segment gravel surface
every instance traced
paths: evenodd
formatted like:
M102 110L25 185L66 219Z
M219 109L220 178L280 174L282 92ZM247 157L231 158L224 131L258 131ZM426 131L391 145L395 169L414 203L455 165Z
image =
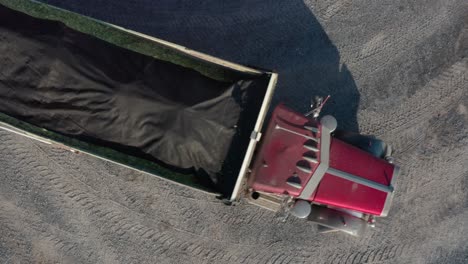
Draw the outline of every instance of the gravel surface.
M326 111L335 115L341 127L375 135L396 147L396 161L404 170L396 183L397 191L389 217L378 219L377 226L360 239L339 233L319 234L314 224L293 218L283 224L273 213L245 204L229 207L218 202L212 195L190 189L98 160L0 131L0 263L356 263L468 263L468 4L467 0L369 1L305 1L242 0L223 3L216 0L185 3L178 1L49 0L45 2L165 39L236 62L278 70L280 77L276 99L304 112L313 94L331 94L333 98Z

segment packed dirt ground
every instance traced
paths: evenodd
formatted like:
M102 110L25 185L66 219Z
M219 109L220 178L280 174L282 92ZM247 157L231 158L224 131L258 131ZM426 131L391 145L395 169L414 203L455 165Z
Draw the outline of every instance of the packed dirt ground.
M331 94L333 99L325 111L334 114L342 128L376 136L394 145L396 161L404 170L396 182L396 195L389 216L378 220L375 228L358 238L339 233L320 234L313 223L291 218L284 223L271 212L243 203L236 206L226 206L210 195L83 155L79 155L0 130L0 263L468 263L468 4L467 0L367 1L358 0L310 1L243 0L224 3L215 0L184 4L177 1L43 0L54 5L164 39L235 62L276 70L280 78L274 103L281 101L298 110L306 112L311 96Z

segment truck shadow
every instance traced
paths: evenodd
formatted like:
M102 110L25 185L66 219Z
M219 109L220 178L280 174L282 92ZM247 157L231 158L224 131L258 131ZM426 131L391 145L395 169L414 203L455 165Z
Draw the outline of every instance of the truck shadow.
M345 64L340 63L340 54L311 10L300 0L279 1L275 0L242 0L230 2L211 0L200 3L190 3L166 0L156 2L149 0L127 1L105 1L43 0L48 3L105 21L186 46L192 49L242 64L274 70L279 73L279 80L272 106L282 102L293 109L304 113L310 110L311 99L317 95L321 96L332 95L322 113L334 115L338 121L338 128L358 133L359 128L356 116L359 104L360 96L351 72ZM223 185L230 186L234 179L227 179Z

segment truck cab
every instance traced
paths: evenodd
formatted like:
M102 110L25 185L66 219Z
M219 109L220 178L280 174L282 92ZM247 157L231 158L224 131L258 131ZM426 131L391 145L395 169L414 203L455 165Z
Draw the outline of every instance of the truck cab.
M342 139L335 136L337 122L334 117L328 115L321 118L310 118L289 109L283 105L278 105L273 112L267 128L262 137L247 180L247 194L249 202L276 211L286 211L290 214L300 218L306 218L325 227L327 231L337 230L359 236L368 226L374 226L375 218L387 216L391 205L394 189L393 183L399 172L399 168L391 163L390 148L380 141L364 137L364 147L346 142L346 136ZM372 145L382 145L385 149L378 154L368 150L376 147Z

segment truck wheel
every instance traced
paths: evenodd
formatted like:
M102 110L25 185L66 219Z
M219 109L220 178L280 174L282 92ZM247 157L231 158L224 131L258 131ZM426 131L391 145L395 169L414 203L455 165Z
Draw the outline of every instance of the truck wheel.
M297 200L293 207L290 209L290 213L295 216L302 219L307 218L311 213L312 206L311 206L310 202L303 200Z
M324 231L330 232L331 231L341 231L349 234L355 236L360 236L364 233L368 226L368 223L364 219L353 216L343 212L332 209L322 206L316 205L312 205L311 212L307 219L317 224L327 228L320 228Z
M334 135L336 138L363 150L369 153L378 158L384 159L391 158L391 147L383 141L376 138L372 136L361 135L357 133L340 131L337 131Z

